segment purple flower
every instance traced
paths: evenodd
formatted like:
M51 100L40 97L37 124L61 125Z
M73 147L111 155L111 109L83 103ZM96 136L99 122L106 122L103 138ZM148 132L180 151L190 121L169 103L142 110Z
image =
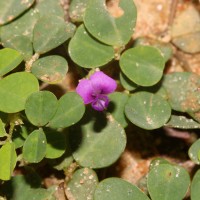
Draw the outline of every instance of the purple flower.
M81 79L76 89L76 91L82 98L84 102L84 104L91 104L94 109L98 111L103 111L108 106L109 102L108 94L114 92L117 86L116 81L100 71L98 71L91 75L89 79Z

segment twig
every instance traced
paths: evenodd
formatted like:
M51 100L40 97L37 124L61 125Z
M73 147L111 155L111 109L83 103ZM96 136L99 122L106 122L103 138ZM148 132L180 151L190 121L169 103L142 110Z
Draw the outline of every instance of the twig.
M170 9L171 11L169 17L168 26L171 27L173 23L177 8L178 2L180 0L171 0L171 4Z

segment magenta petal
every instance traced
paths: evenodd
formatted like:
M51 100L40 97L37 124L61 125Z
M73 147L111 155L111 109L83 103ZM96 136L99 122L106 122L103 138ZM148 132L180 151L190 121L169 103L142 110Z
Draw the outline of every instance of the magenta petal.
M93 88L91 84L91 81L86 79L82 80L81 79L76 89L76 91L82 98L84 102L84 104L88 104L92 102L94 99L93 95L92 97L93 92Z
M109 100L107 96L103 95L100 95L97 99L92 102L92 105L93 109L97 110L98 111L102 111L107 108L108 104L109 104Z
M91 83L92 81L92 85L94 88L94 90L100 92L102 94L108 94L114 92L117 86L116 81L105 74L103 72L99 71L97 72L96 72L92 75L90 77Z

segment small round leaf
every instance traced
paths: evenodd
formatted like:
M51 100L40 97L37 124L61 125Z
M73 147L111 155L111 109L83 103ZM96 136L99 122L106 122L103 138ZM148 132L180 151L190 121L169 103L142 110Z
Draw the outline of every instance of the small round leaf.
M64 9L62 7L60 2L56 0L38 0L34 8L36 12L39 12L40 17L44 16L45 15L50 15L55 14L53 15L59 16L63 18L64 18Z
M200 189L199 191L200 185L200 170L198 170L195 174L192 181L191 186L191 199L194 200L199 200L200 194Z
M39 79L42 81L49 83L56 83L62 81L65 77L68 70L68 65L67 61L63 57L55 55L51 55L53 56L48 56L41 58L34 62L31 68L31 72Z
M6 142L0 149L0 179L3 180L9 180L11 176L16 165L17 159L17 155L15 149L15 144L10 142Z
M200 86L200 77L196 74L188 72L175 72L177 73L173 73L165 75L162 83L167 92L168 100L172 108L173 109L177 111L184 112L196 112L200 110L200 103L199 105L200 99L200 94L199 90Z
M3 43L4 47L12 48L20 52L22 55L25 61L30 60L33 54L33 49L31 40L27 36L21 35L22 36L17 36L10 38L12 39L7 40L4 42Z
M125 105L127 102L129 97L128 96L126 93L115 92L109 95L110 102L108 107L108 111L110 112L117 122L118 122L123 126L121 127L126 127L128 125L126 117L124 112L125 106Z
M169 120L171 113L171 109L168 103L168 102L158 95L152 93L146 92L137 92L130 97L125 107L125 113L128 119L134 124L142 128L149 130L160 128L162 126Z
M144 86L150 86L154 85L159 82L163 75L164 65L165 67L165 61L159 50L153 47L147 46L137 46L137 47L129 49L123 53L120 59L120 66L123 72L130 80L139 85Z
M118 200L149 200L149 199L140 189L128 182L122 179L118 178L107 178L100 182L95 191L94 198L94 200L109 200L113 199Z
M200 127L200 123L197 122L191 118L185 117L187 116L179 115L180 116L175 115L171 115L170 120L164 125L166 126L174 128L185 129L199 129Z
M137 13L135 5L133 1L131 0L124 0L119 2L118 8L119 12L119 16L114 16L114 14L109 13L107 7L106 9L106 5L105 0L90 0L86 9L84 17L84 23L88 31L96 38L100 41L106 44L114 46L122 46L128 43L133 33L133 30L135 26Z
M74 22L81 22L83 21L83 17L89 0L72 0L74 1L70 2L69 13L70 19Z
M40 91L38 92L32 93L28 98L25 105L25 112L28 119L33 125L38 126L43 126L49 122L51 120L55 113L57 109L57 100L56 96L52 93L48 91Z
M186 194L187 191L190 183L190 178L188 172L183 168L179 166L175 166L170 164L161 164L152 168L148 175L147 183L148 189L149 192L152 200L169 200L173 199L174 200L178 200L183 199Z
M64 20L64 19L55 15L45 15L38 20L34 28L33 35L33 45L34 49L36 52L41 54L49 51L57 47L63 43L72 36L72 34L74 31L74 26L71 25L73 24L67 24Z
M47 141L46 152L46 153L45 157L48 158L52 159L57 158L61 156L64 154L66 147L66 139L64 134L53 129L44 129Z
M138 84L136 84L129 79L121 72L120 75L120 82L121 84L126 90L131 91L135 90L138 86L136 85Z
M77 170L73 175L71 180L68 182L66 191L66 195L71 198L79 200L93 199L94 192L98 183L98 179L96 173L91 169L87 168L84 168Z
M34 2L34 0L25 0L27 1L22 0L18 1L14 0L9 0L3 1L4 0L0 1L0 25L4 24L13 20L14 19L30 7Z
M19 72L9 75L1 80L0 81L0 110L7 113L13 113L18 112L24 109L26 100L30 94L39 90L39 86L38 81L35 77L35 76L29 73L25 72Z
M50 122L49 121L49 126L53 128L64 128L72 125L79 121L82 117L85 111L85 106L81 97L77 94L73 92L71 92L64 95L59 99L58 103L58 107L56 112L54 116Z
M22 62L23 58L21 54L17 51L13 49L7 48L5 48L0 50L0 76L2 76L9 72L15 68Z
M199 155L200 151L200 139L197 140L193 143L189 149L188 154L191 160L195 163L199 165L200 165L200 159Z
M22 36L27 37L32 43L33 29L39 17L39 14L32 9L29 9L28 11L18 18L16 19L12 22L5 25L1 27L1 31L0 34L3 45L8 46L8 44L13 43L12 46L18 46L16 43L20 42ZM15 37L19 37L17 38L15 40ZM26 45L25 43L24 45Z
M91 68L101 66L107 63L113 59L114 57L114 49L111 47L101 43L91 37L82 24L77 30L74 36L71 40L69 44L69 52L70 56L74 62L82 67L89 68Z
M107 120L105 115L102 113L93 111L88 109L86 113L84 118L76 125L71 127L70 130L69 142L72 149L72 153L74 158L81 166L85 167L98 168L102 168L110 165L114 163L120 156L124 149L126 145L126 137L124 129L111 117Z
M23 158L27 161L31 163L37 163L41 161L44 157L46 153L46 138L44 133L42 129L40 129L32 132L27 138L24 144L23 149Z

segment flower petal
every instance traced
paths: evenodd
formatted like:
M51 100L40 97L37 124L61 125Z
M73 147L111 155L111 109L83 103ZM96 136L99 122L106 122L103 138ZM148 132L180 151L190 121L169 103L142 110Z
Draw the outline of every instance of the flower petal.
M82 98L84 102L84 104L88 104L92 102L94 99L93 95L92 97L93 92L93 88L91 84L91 81L86 79L83 79L82 81L81 79L76 89L76 91Z
M107 108L108 104L109 104L109 100L107 96L103 95L102 95L97 98L96 99L96 100L92 102L92 105L93 109L97 110L98 111L102 111Z
M103 72L99 71L97 72L96 72L92 75L90 77L91 83L94 88L94 89L97 93L98 91L102 94L108 94L114 92L117 86L116 81L105 74Z

